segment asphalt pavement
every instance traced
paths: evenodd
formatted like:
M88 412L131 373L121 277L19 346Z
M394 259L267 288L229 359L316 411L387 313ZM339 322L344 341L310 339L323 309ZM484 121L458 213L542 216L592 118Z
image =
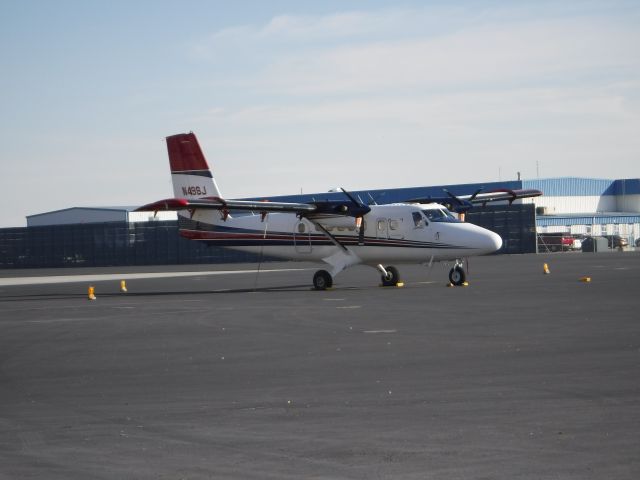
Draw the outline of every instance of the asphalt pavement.
M399 266L405 287L379 288L379 273L368 267L356 267L337 276L335 288L324 292L311 290L312 265L292 263L254 265L221 265L0 272L0 375L0 479L236 479L489 479L640 479L640 254L632 252L601 254L572 253L471 258L467 287L447 287L448 266ZM58 282L18 281L22 277L69 277ZM88 285L95 286L96 301L87 300ZM120 292L120 278L126 278L127 293ZM182 276L166 276L173 272L191 272Z

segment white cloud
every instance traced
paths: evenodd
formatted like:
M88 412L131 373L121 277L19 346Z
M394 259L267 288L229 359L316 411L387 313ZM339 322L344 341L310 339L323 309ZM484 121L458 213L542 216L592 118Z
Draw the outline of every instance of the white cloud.
M389 42L373 42L365 44L339 46L310 55L296 52L273 59L270 65L254 79L255 88L305 95L354 94L385 91L389 94L400 93L405 89L459 89L485 87L509 87L511 82L535 83L563 76L572 77L588 75L595 69L640 69L640 58L633 46L640 44L640 30L571 20L546 23L535 22L523 25L481 27L435 38L420 38Z
M504 178L514 178L517 170L529 177L534 176L536 162L543 163L547 175L593 175L588 169L597 164L602 170L594 176L633 176L623 171L633 170L640 141L634 133L640 130L640 117L637 111L628 109L615 89L586 87L582 88L525 88L503 92L465 92L407 98L348 99L287 105L273 104L215 111L198 121L204 132L213 132L205 141L215 163L225 194L236 196L291 193L303 187L305 191L321 191L328 186L341 182L353 189L497 180L500 169Z
M527 9L509 8L479 11L449 8L391 9L369 12L350 12L319 16L279 15L260 27L248 25L223 29L193 45L193 51L204 58L217 59L241 56L242 63L255 66L248 83L259 91L306 94L358 93L390 88L397 90L404 88L458 87L479 82L490 82L501 85L507 81L562 74L576 75L589 68L639 68L639 60L636 45L640 44L640 34L634 22L602 15L568 15L562 11L555 16L526 15Z
M326 40L351 37L379 32L383 28L392 23L393 12L378 12L374 13L368 12L348 12L318 17L310 16L282 15L274 17L268 24L256 32L262 39L279 37L280 39L309 41L314 40Z
M216 54L226 49L235 50L238 45L251 45L255 48L266 43L272 48L281 45L288 49L296 48L301 44L307 46L315 44L321 47L336 41L355 40L387 36L394 38L417 33L424 35L425 24L430 23L435 24L436 15L441 20L444 14L453 18L453 9L442 10L438 13L434 11L399 9L385 9L376 11L364 11L342 12L319 16L282 14L275 16L264 25L241 25L224 28L198 40L191 45L191 53L202 58L215 58Z
M468 11L449 9L392 10L303 17L287 15L276 17L264 25L222 31L231 51L242 43L244 66L251 65L247 74L216 78L216 89L226 89L236 100L205 105L206 109L194 118L194 123L216 134L212 144L232 167L221 166L228 179L243 174L243 184L234 193L249 196L247 176L259 170L262 181L270 177L264 165L277 172L271 181L282 194L302 187L313 190L308 179L316 180L316 190L344 178L357 179L352 188L395 186L419 183L448 183L495 179L498 171L530 171L537 161L549 162L548 175L631 176L640 141L634 131L640 131L640 62L640 33L633 20L611 14L604 5L593 4L590 11L573 6L555 11L531 12L531 7ZM409 173L430 165L430 176L420 180ZM284 174L293 165L312 172ZM250 54L259 51L259 60Z
M238 130L251 129L261 126L280 127L332 125L342 129L347 125L364 125L389 124L404 128L408 125L424 128L442 129L461 128L476 128L481 131L491 128L544 130L575 122L576 128L586 119L597 117L603 123L636 123L640 120L638 111L630 107L617 89L593 87L569 87L523 88L505 91L483 90L437 94L420 94L408 97L377 97L336 99L328 101L316 101L311 99L290 104L273 104L253 105L236 109L213 108L193 122L205 123L215 130L230 127Z

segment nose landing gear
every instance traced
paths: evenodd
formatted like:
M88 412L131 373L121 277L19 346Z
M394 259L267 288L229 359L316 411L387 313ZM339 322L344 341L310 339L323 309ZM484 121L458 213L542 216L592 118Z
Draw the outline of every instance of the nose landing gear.
M456 263L449 273L449 279L451 283L456 286L460 286L464 284L466 280L466 273L463 267L462 262L456 260Z
M400 281L400 275L398 269L392 266L383 267L382 265L378 265L377 268L382 273L381 278L383 286L397 286Z

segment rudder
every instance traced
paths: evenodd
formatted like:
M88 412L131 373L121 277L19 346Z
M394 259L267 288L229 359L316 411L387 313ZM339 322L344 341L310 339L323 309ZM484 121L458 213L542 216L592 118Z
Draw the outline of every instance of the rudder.
M191 199L206 197L221 197L220 193L194 132L166 137L167 145L175 197Z

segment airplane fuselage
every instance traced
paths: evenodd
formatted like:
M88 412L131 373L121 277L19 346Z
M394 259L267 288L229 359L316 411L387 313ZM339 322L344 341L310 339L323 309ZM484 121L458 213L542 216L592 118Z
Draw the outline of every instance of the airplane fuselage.
M277 213L246 215L222 220L219 212L196 212L192 218L182 217L180 224L181 233L184 237L238 250L294 260L321 261L345 248L358 259L357 263L376 265L382 261L390 263L410 263L448 260L496 252L501 246L502 242L499 236L493 232L469 223L458 222L440 205L427 206L407 204L371 205L371 211L362 218L365 226L362 232L355 218L330 215L312 220L289 213ZM445 212L450 216L430 219L431 211Z

